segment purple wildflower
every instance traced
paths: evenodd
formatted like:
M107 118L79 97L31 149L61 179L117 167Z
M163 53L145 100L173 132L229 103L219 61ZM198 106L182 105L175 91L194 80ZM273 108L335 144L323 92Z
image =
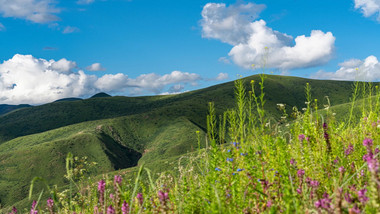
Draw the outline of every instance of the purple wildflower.
M291 166L292 165L295 165L296 163L295 159L292 158L290 161Z
M297 190L296 190L298 194L300 194L301 196L302 192L302 189L301 188L297 188Z
M122 205L122 214L129 214L129 205L124 199L124 201Z
M105 186L106 184L104 180L103 179L99 181L98 184L98 190L100 194L103 194L105 190Z
M53 213L54 202L52 198L49 198L47 201L47 206L50 213Z
M344 174L345 170L346 169L342 166L340 167L339 168L339 172L342 174Z
M328 131L328 128L327 123L323 123L324 135L324 137L326 142L327 148L327 150L330 154L331 150L331 147L329 135L327 131Z
M269 199L266 205L269 209L272 205L272 201L270 200Z
M367 160L368 168L370 172L374 173L378 174L377 173L379 169L379 163L377 159L375 158L368 158Z
M36 208L37 202L35 201L33 201L30 214L38 214L38 210L36 210Z
M375 151L374 152L376 156L380 151L380 149L379 148L375 148Z
M318 180L314 180L310 182L311 187L316 188L320 185L320 182L316 181Z
M300 134L298 137L299 141L301 141L301 142L305 139L305 135L304 134Z
M115 214L115 210L112 206L111 204L107 209L107 214Z
M215 170L218 171L222 171L220 168L216 167Z
M349 210L352 211L353 213L360 214L361 212L361 211L357 205L356 203L353 208Z
M370 199L366 196L367 189L362 189L358 191L358 197L360 202L365 203Z
M160 202L164 204L168 199L168 197L169 199L168 192L159 191L158 194L158 195Z
M300 178L302 178L305 173L306 172L302 169L299 169L297 172L297 176Z
M140 205L144 204L143 203L143 194L142 193L138 193L136 197L137 197L138 200Z
M10 214L17 214L18 211L16 207L14 205Z
M348 192L344 194L344 198L349 204L353 203L353 200L351 194Z
M322 198L320 200L316 201L314 205L315 205L316 208L330 209L331 208L331 204L332 200L330 199L328 194L326 193L324 193Z
M233 158L228 158L226 159L228 162L232 162L233 160Z
M347 156L350 155L354 150L354 148L352 144L350 143L344 153L346 157Z
M371 147L373 143L373 140L369 138L365 138L363 141L363 145L368 148L369 147Z
M236 170L239 172L244 170L244 167L243 169L239 168Z
M119 175L115 175L114 178L114 184L118 184L120 186L122 182L122 177Z

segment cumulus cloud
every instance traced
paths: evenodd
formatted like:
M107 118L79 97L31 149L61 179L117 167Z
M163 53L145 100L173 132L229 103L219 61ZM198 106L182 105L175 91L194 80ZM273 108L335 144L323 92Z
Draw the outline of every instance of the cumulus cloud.
M59 18L55 15L60 12L60 9L56 8L54 4L56 2L52 0L0 0L0 13L4 17L10 17L23 19L31 21L37 23L46 23L59 20Z
M360 9L362 13L365 17L377 16L377 21L379 21L380 23L380 0L355 0L355 9Z
M340 68L336 72L332 72L318 71L316 74L312 75L312 78L321 79L342 80L371 81L380 80L380 63L375 56L372 55L367 57L367 58L363 60L355 59L351 59L339 64Z
M267 67L278 68L284 70L311 67L323 64L330 60L334 51L335 38L331 32L325 33L319 30L312 30L310 36L301 35L294 38L289 35L274 30L267 26L265 20L258 20L254 21L265 6L251 3L226 6L224 3L208 3L203 7L201 24L202 28L202 37L216 39L234 46L228 54L234 63L244 68L249 68L254 64L258 67L264 64Z
M80 31L80 29L76 27L68 26L67 27L66 26L62 32L65 34L75 33Z
M30 55L24 55L16 54L13 58L0 63L0 104L18 104L22 103L35 104L41 104L68 97L86 97L102 91L110 93L122 92L128 94L136 94L149 92L156 94L162 94L167 88L169 92L181 92L186 84L196 84L201 78L198 74L178 71L174 71L168 74L160 75L153 73L141 75L134 79L122 73L114 74L107 74L100 77L93 75L89 75L82 71L77 69L77 63L66 59L61 59L57 61L53 60L38 59Z
M227 73L219 73L215 79L215 80L220 81L222 81L228 79L229 77Z
M86 70L93 71L105 71L106 69L99 63L95 63L91 65L86 67Z

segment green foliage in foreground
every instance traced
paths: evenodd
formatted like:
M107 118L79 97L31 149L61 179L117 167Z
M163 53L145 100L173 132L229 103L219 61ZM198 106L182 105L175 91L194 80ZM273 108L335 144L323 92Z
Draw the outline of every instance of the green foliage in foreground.
M52 213L181 213L353 213L377 213L380 208L379 148L380 144L379 96L370 94L362 100L362 116L358 123L351 119L352 115L347 115L347 120L339 123L335 118L334 112L328 112L324 117L320 113L315 100L311 99L309 85L306 86L306 94L307 108L302 111L286 112L283 105L278 105L283 114L281 120L275 124L266 118L263 90L256 92L252 81L252 92L245 94L244 84L239 79L236 83L237 107L229 110L219 120L214 114L213 104L209 106L207 144L206 149L201 149L180 159L178 166L178 174L162 172L156 180L149 169L142 164L132 180L126 177L105 175L95 183L87 182L75 183L72 178L74 168L67 166L67 177L71 184L76 186L62 192L52 192L52 198L47 202L38 200L32 207L32 211ZM288 122L288 114L296 115L296 120ZM202 138L202 133L197 131L198 139ZM187 164L180 164L183 159L187 159ZM264 75L260 83L266 79Z

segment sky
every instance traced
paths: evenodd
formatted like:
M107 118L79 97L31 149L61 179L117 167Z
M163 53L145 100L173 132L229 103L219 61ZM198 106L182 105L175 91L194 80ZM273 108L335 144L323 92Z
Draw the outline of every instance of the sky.
M246 76L262 73L320 79L380 81L380 0L259 0L255 1L241 0L224 0L216 1L194 0L10 0L0 0L0 104L29 104L38 105L69 97L79 97L86 98L100 92L105 92L112 95L139 96L180 93L234 80L240 76Z

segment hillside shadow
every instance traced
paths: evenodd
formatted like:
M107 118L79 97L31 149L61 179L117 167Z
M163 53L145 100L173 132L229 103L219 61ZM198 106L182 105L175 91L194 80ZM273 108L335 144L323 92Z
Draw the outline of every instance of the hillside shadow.
M104 151L113 165L114 169L117 170L137 166L139 160L142 156L143 155L139 152L133 149L121 145L108 135L101 133L99 138L104 144Z

